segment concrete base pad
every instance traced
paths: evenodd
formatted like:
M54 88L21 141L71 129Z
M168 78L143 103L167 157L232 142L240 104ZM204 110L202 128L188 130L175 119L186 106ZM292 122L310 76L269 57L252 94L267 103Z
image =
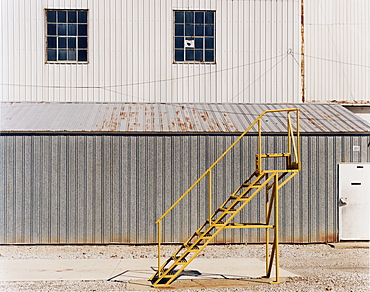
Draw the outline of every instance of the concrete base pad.
M39 281L62 280L97 280L126 281L139 280L149 284L147 281L157 268L157 259L84 259L66 260L0 260L0 281ZM210 259L198 258L193 261L183 272L179 280L235 279L256 278L265 275L265 262L254 258L234 258ZM297 275L280 268L280 277L293 277ZM275 276L274 267L271 276Z
M246 278L240 279L206 279L178 280L174 281L169 288L159 288L162 289L194 289L199 290L203 289L226 288L236 288L252 286L263 285L270 285L271 279L262 279L258 278L254 279ZM158 288L151 287L151 283L149 281L141 280L132 280L127 283L126 290L130 291L153 290L159 291ZM286 278L280 278L280 283L285 282Z
M368 241L358 241L360 242L352 241L354 242L349 241L347 242L342 242L332 243L328 243L328 245L334 248L339 249L359 248L369 248L370 246L370 242Z

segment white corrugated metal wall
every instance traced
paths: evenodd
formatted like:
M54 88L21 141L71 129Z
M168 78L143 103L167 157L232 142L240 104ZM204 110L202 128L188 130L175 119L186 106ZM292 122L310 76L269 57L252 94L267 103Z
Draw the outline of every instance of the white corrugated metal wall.
M1 92L1 101L115 101L194 102L300 102L299 57L287 52L298 52L300 47L300 9L299 0L253 1L209 0L114 0L108 1L88 0L4 0L0 2L1 16ZM89 9L89 64L45 64L45 9ZM173 64L173 10L216 10L216 64Z
M366 0L305 0L305 11L306 77L306 101L337 101L349 103L370 103L370 97L370 5L370 1Z
M0 4L1 16L0 43L0 99L6 101L125 101L184 102L300 102L300 0L251 1L213 0L113 0L107 1L89 0L2 0ZM366 0L305 0L305 35L306 101L343 101L347 103L366 103L370 102L370 42L370 2ZM45 64L45 8L64 8L89 9L89 64ZM216 64L173 64L173 11L179 9L216 10ZM291 49L292 54L286 53Z

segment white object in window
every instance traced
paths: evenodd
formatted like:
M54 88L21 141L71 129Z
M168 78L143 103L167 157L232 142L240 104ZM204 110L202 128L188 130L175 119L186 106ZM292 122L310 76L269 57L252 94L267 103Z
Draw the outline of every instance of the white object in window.
M183 47L188 48L193 48L195 47L195 43L194 39L192 40L185 40L185 46Z

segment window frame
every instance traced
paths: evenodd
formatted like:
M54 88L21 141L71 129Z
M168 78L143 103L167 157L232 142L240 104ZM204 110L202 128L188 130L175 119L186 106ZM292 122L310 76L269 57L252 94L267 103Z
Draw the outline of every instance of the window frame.
M89 64L89 9L64 9L44 8L44 25L45 49L44 53L45 59L45 64ZM54 24L54 22L48 22L48 12L53 11L57 12L62 11L66 11L66 23L65 21L67 31L65 36L63 35L62 37L56 33L55 35L51 34L48 34L48 24ZM75 49L75 60L64 60L59 60L58 56L60 48L59 46L60 40L65 38L67 43L68 35L68 24L76 24L76 31L75 35L71 35L75 40L75 46L72 48L68 48L68 45L66 45L65 50L67 54L67 59L68 59L68 51L74 49ZM86 22L69 22L68 19L68 11L79 13L77 12L86 12ZM49 60L48 54L48 50L55 48L49 47L49 42L48 38L53 38L51 37L56 37L56 46L55 50L57 55L55 60ZM78 60L78 55L79 51L86 51L86 60ZM86 34L79 35L79 25L86 25ZM79 38L86 38L86 48L79 47ZM55 25L64 24L64 22L59 22L57 18ZM64 47L61 48L64 49Z
M216 64L216 10L189 10L179 9L177 10L173 10L172 17L173 17L172 26L172 38L173 36L172 45L172 56L173 64ZM194 40L194 44L196 41L196 39L202 39L202 50L203 60L200 61L195 58L196 51L195 44L193 49L194 53L194 57L193 60L186 60L187 51L192 51L190 50L186 50L185 44L183 48L183 52L184 60L176 60L176 54L179 48L176 44L176 38L180 38L183 37L176 34L176 25L183 22L176 22L176 12L184 12L184 29L183 42L184 44L187 38L191 41ZM206 23L206 17L204 13L204 21L201 25L204 26L204 31L203 35L195 35L195 26L200 24L195 21L195 17L196 19L195 12L203 12L203 13L211 12L213 16L213 23ZM194 18L193 22L189 22L190 25L194 25L194 36L186 36L185 27L186 23L185 16L186 12L194 12ZM209 36L206 36L205 29L205 25L212 25L213 29L213 35ZM213 49L206 49L205 45L206 39L213 39ZM213 51L213 61L206 61L205 58L206 51ZM200 52L200 49L196 50Z

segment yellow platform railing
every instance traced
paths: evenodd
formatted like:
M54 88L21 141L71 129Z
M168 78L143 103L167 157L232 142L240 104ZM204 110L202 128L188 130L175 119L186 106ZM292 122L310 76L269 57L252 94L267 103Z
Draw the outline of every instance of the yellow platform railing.
M279 172L294 172L296 173L301 170L300 153L300 135L299 112L299 108L291 108L289 109L267 110L260 114L256 120L241 134L219 158L198 178L188 190L184 192L178 200L169 208L163 214L155 223L157 224L158 246L158 272L161 273L161 240L162 236L161 231L161 222L191 191L195 187L208 175L208 219L211 224L212 221L212 170L224 157L230 150L234 148L247 133L256 125L258 126L258 152L256 155L256 174L265 173L271 173L274 177L277 185L278 175ZM281 153L263 154L262 135L263 117L271 113L278 113L281 112L286 112L287 130L287 136L288 140L286 153ZM278 170L263 170L262 158L272 158L276 157L286 157L287 165L286 169ZM296 115L295 124L292 120L291 114L295 112ZM274 192L281 188L288 180L279 185ZM235 227L231 225L227 228L243 228L242 226L235 225ZM268 221L271 214L272 206L270 206L269 208ZM271 263L269 266L269 274L271 271ZM275 241L273 245L277 245L277 241ZM274 219L278 222L278 217ZM277 249L272 252L278 252ZM278 257L276 257L276 261L278 261ZM277 280L278 278L278 270L277 272ZM260 226L254 226L258 228Z

